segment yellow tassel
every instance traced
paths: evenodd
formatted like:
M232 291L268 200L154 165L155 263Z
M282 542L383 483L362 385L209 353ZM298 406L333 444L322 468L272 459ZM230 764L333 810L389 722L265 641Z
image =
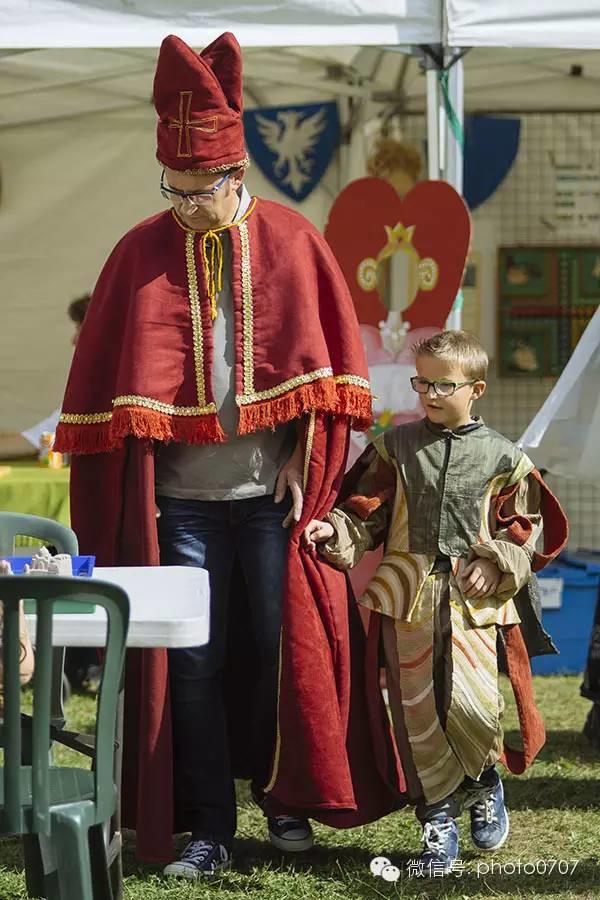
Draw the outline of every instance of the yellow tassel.
M205 279L207 292L210 304L211 318L214 322L217 316L217 295L222 289L223 265L223 252L219 233L240 225L250 216L256 205L256 198L253 198L247 210L241 218L237 221L206 232L201 232L201 249ZM173 208L171 213L179 226L188 233L194 230L187 227L181 220ZM210 241L210 251L208 246Z
M202 254L207 292L210 302L211 318L214 322L217 316L217 295L222 289L223 253L221 242L217 233L213 231L208 231L203 234L202 239Z

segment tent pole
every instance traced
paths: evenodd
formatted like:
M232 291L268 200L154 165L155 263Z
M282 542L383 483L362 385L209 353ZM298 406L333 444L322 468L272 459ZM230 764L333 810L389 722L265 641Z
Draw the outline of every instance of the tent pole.
M464 72L462 58L466 50L451 49L438 45L424 45L420 47L422 55L422 64L426 71L427 85L427 134L428 178L432 180L445 180L461 194L463 189L464 119ZM462 322L462 291L460 291L447 322L447 328L460 329Z
M450 108L444 114L445 132L445 154L443 174L443 178L456 189L461 196L463 192L464 136L464 72L462 56L458 56L449 67L447 87L448 91L447 98ZM462 292L460 292L449 316L447 322L447 327L451 329L460 329L462 325Z
M440 109L438 85L438 68L428 68L426 73L427 85L427 144L428 176L429 180L440 180L440 131L439 127L440 119Z

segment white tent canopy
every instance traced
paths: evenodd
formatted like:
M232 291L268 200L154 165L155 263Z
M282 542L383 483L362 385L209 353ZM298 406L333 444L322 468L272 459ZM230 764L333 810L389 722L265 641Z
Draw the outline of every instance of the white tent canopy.
M500 46L520 47L594 49L600 47L600 6L596 0L487 0L353 0L352 4L344 0L136 0L136 4L115 0L9 0L0 0L0 48L156 47L166 33L174 31L193 46L203 46L222 30L233 30L244 47L291 46L444 44L453 47Z
M446 0L447 30L447 43L454 47L488 46L495 47L570 48L593 49L600 48L600 5L597 0L507 0Z
M149 106L157 51L157 46L151 48L85 49L38 49L0 54L0 138L3 130L25 124L137 106ZM368 97L374 98L371 113L375 114L387 104L396 102L406 112L424 112L426 100L425 80L418 61L390 48L330 45L326 47L296 48L244 48L246 105L275 105L298 98L297 102ZM589 51L553 50L489 49L472 49L465 57L465 110L470 111L597 109L600 74L600 53ZM572 76L573 66L581 66L582 76Z
M306 46L340 44L384 45L435 43L441 39L442 9L439 0L336 0L210 0L136 0L135 4L112 0L29 0L0 0L0 47L14 48L49 47L156 47L167 33L174 32L193 46L204 46L222 31L229 30L235 33L242 46Z
M475 48L465 56L465 110L597 109L600 54L570 47L600 45L600 14L590 18L592 0L574 0L564 18L564 30L557 36L558 2L468 2L461 0L223 0L57 0L0 0L0 211L0 262L3 327L0 331L0 430L28 426L58 404L70 356L70 327L64 312L69 299L92 287L102 263L119 236L138 221L161 207L154 150L155 114L150 100L157 49L165 33L174 32L199 48L227 29L233 30L243 47L247 107L338 99L343 125L355 124L355 140L343 150L318 187L299 209L321 227L332 201L347 177L363 174L365 134L383 110L423 113L426 107L426 80L417 59L406 55L410 45L442 43L446 27L453 44L505 43L501 22L528 47L531 43L524 30L513 28L516 18L536 32L538 45L559 49ZM254 165L248 174L249 188L260 196L282 199ZM588 44L579 44L565 23L585 21Z

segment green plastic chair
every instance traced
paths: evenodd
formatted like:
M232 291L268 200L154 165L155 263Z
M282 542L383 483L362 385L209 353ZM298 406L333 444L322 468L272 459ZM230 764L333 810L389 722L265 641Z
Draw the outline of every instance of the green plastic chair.
M78 555L78 544L76 535L70 528L58 522L41 517L13 512L0 512L0 555L13 555L15 540L16 536L25 536L35 538L53 545L59 553L67 553L73 556Z
M119 693L129 619L129 598L122 589L110 583L52 576L0 576L0 601L4 607L3 657L4 661L4 709L0 743L4 750L4 765L1 770L0 803L0 833L47 836L56 861L56 878L46 878L43 895L52 900L96 900L113 897L102 828L116 810L117 793L113 778L113 757ZM49 760L51 714L52 626L54 603L67 598L73 603L98 604L107 610L108 626L103 675L99 693L95 738L95 763L93 771L81 768L52 766ZM33 691L31 765L23 765L22 758L21 689L19 671L19 601L22 597L36 600L35 669Z
M14 555L16 536L26 536L53 545L59 553L67 553L73 556L78 555L78 542L75 533L68 527L56 521L42 517L14 512L0 511L0 557ZM65 724L63 705L64 668L65 648L54 648L52 674L52 721L55 728L54 738L60 738ZM23 842L27 887L31 896L41 896L43 872L40 850L37 838L32 835L24 835ZM24 749L24 759L30 761L30 749L26 742ZM24 715L24 723L30 735L30 724Z

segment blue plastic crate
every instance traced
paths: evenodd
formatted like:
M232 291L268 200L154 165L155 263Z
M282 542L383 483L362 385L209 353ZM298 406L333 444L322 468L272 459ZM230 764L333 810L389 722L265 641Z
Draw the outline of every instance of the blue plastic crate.
M86 576L90 577L92 575L95 563L95 556L72 556L73 576ZM0 556L1 559L10 562L12 570L14 574L22 574L24 569L25 564L31 564L32 556Z
M539 675L556 674L581 673L586 665L589 643L600 586L600 562L590 554L563 554L552 564L539 573L538 577L542 583L546 578L560 578L563 582L561 606L556 609L542 609L542 616L545 629L551 634L560 654L532 658L532 672Z
M88 577L92 575L95 563L95 556L72 556L73 575L79 577ZM68 600L61 600L56 602L54 608L57 613L63 612L94 613L96 606L92 603L73 603ZM15 575L22 574L25 564L30 564L33 556L2 556L0 558L11 563L11 567ZM25 613L30 614L35 613L36 605L34 600L24 599Z

